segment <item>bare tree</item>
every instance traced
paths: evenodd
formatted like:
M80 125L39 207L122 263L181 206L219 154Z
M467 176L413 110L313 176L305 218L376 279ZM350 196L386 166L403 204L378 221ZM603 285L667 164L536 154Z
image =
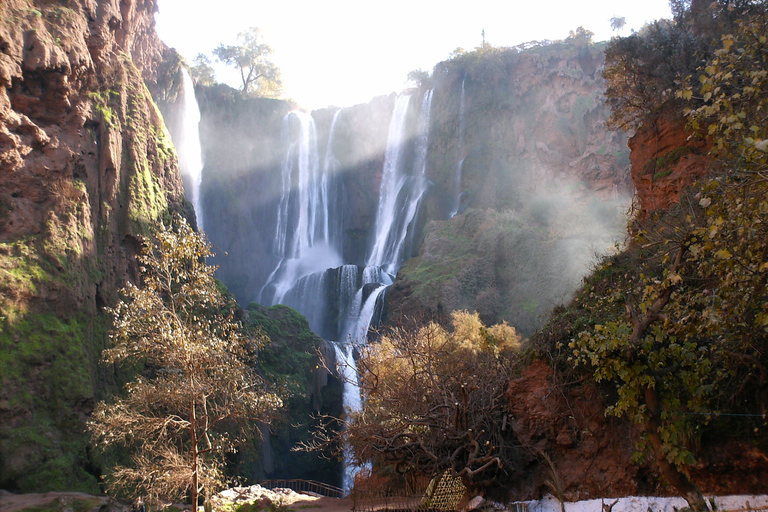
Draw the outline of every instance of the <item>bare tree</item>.
M125 298L111 311L114 316L113 347L103 353L105 363L121 363L145 368L138 377L127 385L123 396L110 403L103 402L98 405L88 426L95 443L102 447L125 447L131 455L131 465L114 467L106 482L110 491L147 495L153 502L189 498L196 508L200 492L208 496L224 484L223 456L247 436L257 431L256 422L269 422L272 411L281 406L280 399L268 391L251 366L260 343L243 335L240 324L234 317L235 307L222 296L213 277L215 268L205 264L204 259L212 255L210 244L184 221L177 217L177 230L163 229L150 241L145 239L145 247L140 257L141 286L128 285L122 292Z
M401 472L408 471L435 474L448 470L454 470L470 488L488 487L503 480L517 455L512 430L508 422L506 391L510 372L510 363L521 341L513 328L505 324L485 328L476 313L453 312L453 330L449 332L434 323L412 330L395 329L371 346L362 348L359 360L361 390L365 398L364 410L346 419L342 434L319 432L311 449L339 447L339 435L352 444L357 462L372 461L376 464L394 466Z

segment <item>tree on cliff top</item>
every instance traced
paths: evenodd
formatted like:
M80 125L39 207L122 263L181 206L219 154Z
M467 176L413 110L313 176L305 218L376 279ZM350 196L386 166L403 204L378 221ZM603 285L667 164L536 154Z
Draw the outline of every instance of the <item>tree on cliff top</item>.
M233 318L234 308L220 293L213 276L215 268L205 264L204 259L212 254L210 244L179 217L176 230L162 229L146 246L140 257L141 286L128 285L122 292L125 298L110 312L114 315L113 347L103 353L105 363L124 363L144 368L140 375L126 386L124 395L112 403L99 403L88 426L93 439L99 447L122 446L131 454L131 467L114 467L106 482L110 491L132 493L149 497L153 502L189 498L196 506L201 492L208 496L224 484L222 456L236 448L243 438L256 431L255 423L269 421L272 412L281 405L280 399L268 391L250 363L261 344L243 335L239 322Z
M240 73L243 84L243 94L268 97L278 97L282 92L282 85L279 68L268 59L272 53L271 47L263 43L260 28L252 27L237 35L240 45L234 46L219 45L213 52L214 56L220 61L237 68Z

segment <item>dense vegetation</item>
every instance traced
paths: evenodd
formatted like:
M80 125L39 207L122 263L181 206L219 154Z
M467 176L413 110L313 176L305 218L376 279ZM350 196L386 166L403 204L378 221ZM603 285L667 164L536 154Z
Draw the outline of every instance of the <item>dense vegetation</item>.
M768 73L765 30L767 20L764 2L721 3L711 16L703 16L696 3L679 7L674 22L658 22L626 40L615 40L608 50L609 101L614 105L614 120L618 125L640 127L669 107L688 114L693 132L712 141L714 162L707 177L689 188L676 207L632 223L633 238L627 250L602 262L575 301L561 313L574 322L559 338L538 337L539 346L568 345L570 356L560 364L575 364L589 371L594 379L613 388L607 413L627 417L644 429L636 457L651 452L662 475L697 509L707 506L687 470L702 456L701 445L727 431L732 436L747 436L764 453L767 447L765 413L768 408L768 390L766 386L768 305L768 248L765 127L766 79ZM699 85L691 85L686 73L697 75Z

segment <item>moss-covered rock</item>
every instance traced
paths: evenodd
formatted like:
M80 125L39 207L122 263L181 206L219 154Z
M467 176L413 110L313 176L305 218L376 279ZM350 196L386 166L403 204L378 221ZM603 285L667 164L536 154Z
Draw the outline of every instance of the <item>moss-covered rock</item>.
M266 308L252 302L248 308L248 324L253 328L260 330L270 338L267 346L259 353L259 367L267 380L281 386L284 391L286 406L279 419L268 428L264 426L261 430L264 436L258 455L259 464L252 471L251 475L258 479L310 479L338 485L341 477L341 461L320 458L317 454L293 450L299 443L311 441L311 432L318 423L317 415L341 416L341 381L326 370L321 358L326 356L330 348L329 344L310 331L308 321L300 314L289 307L280 305Z
M4 59L0 65L0 161L4 167L0 177L0 335L0 487L16 491L79 490L98 492L99 468L87 448L84 424L96 400L117 389L120 378L114 369L100 368L97 361L107 342L108 321L103 307L115 303L120 286L137 275L135 257L142 235L150 233L155 224L186 208L175 153L166 135L162 119L145 84L166 50L152 29L154 3L126 1L121 6L69 1L66 6L22 0L11 0L0 7L0 43Z

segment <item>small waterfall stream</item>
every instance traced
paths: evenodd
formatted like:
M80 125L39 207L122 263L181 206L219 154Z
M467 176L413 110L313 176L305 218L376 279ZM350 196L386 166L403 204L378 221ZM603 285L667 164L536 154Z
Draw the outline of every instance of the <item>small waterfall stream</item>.
M396 99L390 123L379 192L376 221L365 267L342 261L341 232L343 221L338 204L338 162L334 155L334 136L341 111L334 114L321 166L314 120L309 114L291 112L283 120L283 135L286 151L281 173L282 186L273 245L278 262L259 295L259 302L266 304L283 303L296 309L307 318L313 330L334 344L339 371L344 380L343 400L346 414L350 415L360 410L363 398L358 387L354 348L367 342L368 329L380 310L386 289L393 283L395 274L406 258L406 249L411 243L421 201L427 188L425 175L432 99L432 89L423 95L414 137L408 138L408 126L412 95L401 95ZM351 448L346 448L343 484L345 490L351 489L358 468L351 464ZM409 147L412 152L412 168L405 157Z
M454 207L449 216L451 218L458 214L461 207L461 199L462 195L461 186L463 166L465 158L464 140L465 124L465 85L466 77L461 82L461 89L459 111L459 129L457 149L458 159L456 165L454 175Z
M185 190L189 200L192 204L196 215L198 228L203 230L203 216L200 199L200 190L202 179L202 172L203 166L201 145L198 127L201 119L200 109L196 100L193 81L186 69L182 69L182 103L180 125L177 131L174 141L178 156L180 169L185 182L189 184L189 190Z

